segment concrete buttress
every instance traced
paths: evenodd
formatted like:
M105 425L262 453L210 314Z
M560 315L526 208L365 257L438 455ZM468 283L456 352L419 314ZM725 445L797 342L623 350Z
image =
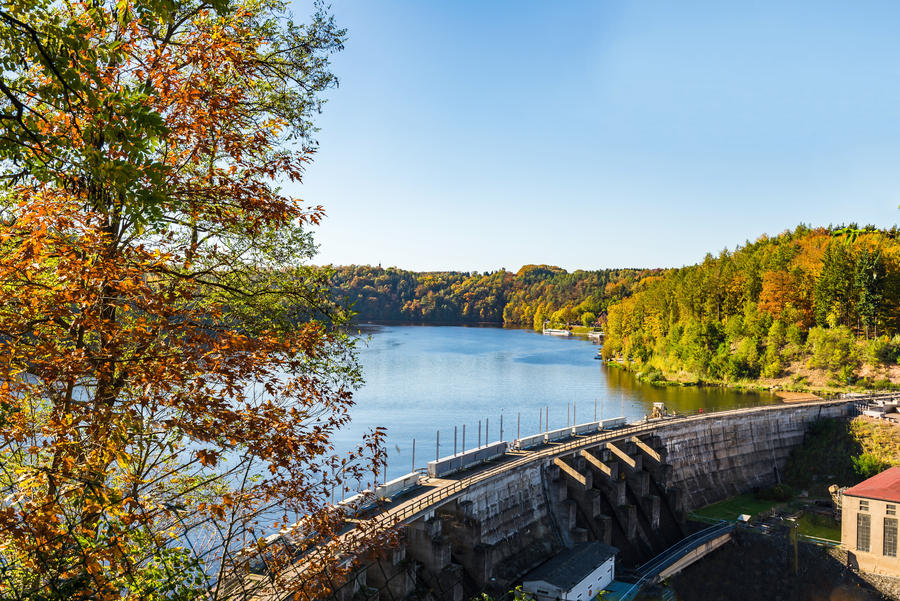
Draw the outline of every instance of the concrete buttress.
M377 588L379 601L406 601L414 596L421 601L462 601L488 588L501 595L525 573L564 547L583 540L598 540L621 548L620 557L638 563L684 536L683 520L687 511L760 487L768 487L780 481L790 451L802 442L809 424L817 419L847 415L852 404L824 403L763 408L671 420L648 425L653 430L608 432L593 438L578 438L506 456L511 469L495 469L488 477L472 480L415 517L407 518L403 547L356 573L336 595L337 601L349 601ZM445 480L433 482L435 487L447 486Z

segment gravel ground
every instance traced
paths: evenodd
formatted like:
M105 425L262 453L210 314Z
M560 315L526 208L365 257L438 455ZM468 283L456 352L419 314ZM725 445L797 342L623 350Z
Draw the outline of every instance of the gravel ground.
M900 601L900 578L896 578L864 573L857 573L857 576L876 589L886 598L891 600ZM841 565L847 565L847 552L840 549L834 549L829 552Z

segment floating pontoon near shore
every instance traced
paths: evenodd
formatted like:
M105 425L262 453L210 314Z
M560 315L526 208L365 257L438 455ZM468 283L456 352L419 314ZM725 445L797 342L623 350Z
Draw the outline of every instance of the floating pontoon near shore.
M564 336L568 337L572 336L572 332L568 330L564 329L560 329L544 328L543 331L543 335Z

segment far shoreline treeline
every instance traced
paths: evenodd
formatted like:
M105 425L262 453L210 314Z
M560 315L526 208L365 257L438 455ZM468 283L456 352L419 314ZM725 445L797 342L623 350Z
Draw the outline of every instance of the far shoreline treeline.
M896 227L883 231L873 227L815 228L802 226L774 237L764 236L731 252L708 255L701 264L670 271L630 297L610 307L602 356L634 370L644 379L652 381L746 383L771 387L846 391L852 387L891 388L900 385L900 235Z
M527 265L515 272L416 272L390 267L355 266L332 267L331 284L335 297L355 310L357 320L435 324L492 324L539 329L546 323L600 326L605 330L604 357L638 373L640 378L661 383L709 383L801 389L834 390L854 384L874 389L900 386L900 234L896 226L890 229L847 227L811 228L803 225L774 237L766 236L715 256L708 254L700 264L680 268L579 270L571 272L550 265Z
M644 279L660 274L663 269L636 269L578 270L570 273L558 267L543 265L527 265L515 272L501 270L483 273L446 271L430 272L415 272L392 267L352 266L332 267L331 284L335 297L353 310L358 321L373 321L446 324L488 324L541 328L545 320L560 324L571 323L595 324L611 304L628 296Z

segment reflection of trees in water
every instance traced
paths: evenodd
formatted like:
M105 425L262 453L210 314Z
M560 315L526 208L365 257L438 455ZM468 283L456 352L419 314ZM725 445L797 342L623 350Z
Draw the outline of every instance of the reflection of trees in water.
M640 382L633 373L617 368L603 365L608 384L608 402L614 406L617 400L624 399L626 405L639 406L649 411L654 402L664 402L668 409L680 412L692 412L701 409L720 409L778 403L778 399L773 394L754 391L743 391L715 386L662 386Z

